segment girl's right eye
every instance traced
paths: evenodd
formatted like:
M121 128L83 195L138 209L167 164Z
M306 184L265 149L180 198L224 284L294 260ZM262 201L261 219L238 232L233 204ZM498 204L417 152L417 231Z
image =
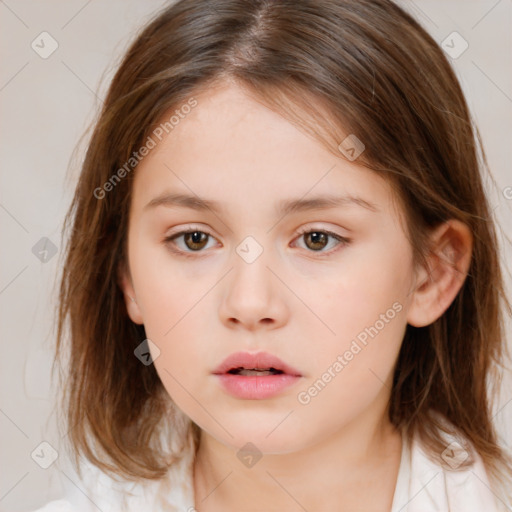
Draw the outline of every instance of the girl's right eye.
M181 254L185 256L189 256L191 252L200 252L205 247L209 237L213 238L212 234L196 229L190 229L192 230L183 231L173 234L165 238L164 242L169 245L172 251ZM174 241L183 237L185 244L185 248L180 248L177 250L172 247L174 245L179 245Z

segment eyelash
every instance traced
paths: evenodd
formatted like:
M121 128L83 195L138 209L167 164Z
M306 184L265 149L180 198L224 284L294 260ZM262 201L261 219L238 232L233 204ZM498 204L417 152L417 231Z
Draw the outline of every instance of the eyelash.
M172 248L171 244L175 245L174 240L180 236L196 232L203 233L211 238L215 238L212 234L207 231L189 226L189 229L175 233L164 238L163 242L168 245L171 251L183 257L196 257L195 253L199 254L205 250L191 251L189 250L185 251L180 249ZM323 229L310 229L301 229L297 234L299 238L305 234L316 233L320 233L325 234L333 238L339 242L337 245L343 247L350 244L351 240L331 231ZM333 253L340 249L339 247L335 248L325 252L319 251L308 250L308 252L319 254L322 257Z

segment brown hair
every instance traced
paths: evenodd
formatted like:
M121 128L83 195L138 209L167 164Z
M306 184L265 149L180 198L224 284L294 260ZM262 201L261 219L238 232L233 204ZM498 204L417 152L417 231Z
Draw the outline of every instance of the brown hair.
M495 228L479 170L488 168L479 133L473 123L458 80L439 46L412 17L389 0L182 0L165 8L146 26L128 50L110 86L87 149L74 199L67 215L64 234L71 226L61 281L56 354L68 358L62 363L69 438L77 454L81 453L101 468L129 478L160 478L175 459L158 445L158 434L169 412L165 391L153 365L145 366L134 356L134 348L146 338L144 328L129 321L117 273L126 260L126 239L133 172L129 169L100 200L96 193L134 154L166 114L220 80L232 80L320 140L339 157L338 143L349 133L355 134L367 147L357 161L385 177L391 182L407 215L407 232L417 262L426 263L429 230L452 217L468 224L475 239L469 273L453 303L437 321L423 328L407 327L396 366L389 410L390 420L410 438L416 431L437 461L447 445L440 433L447 428L439 418L445 418L476 448L492 477L504 483L512 468L510 457L500 445L492 420L492 399L498 392L506 352L502 308L512 309L504 293ZM69 336L64 335L69 320Z

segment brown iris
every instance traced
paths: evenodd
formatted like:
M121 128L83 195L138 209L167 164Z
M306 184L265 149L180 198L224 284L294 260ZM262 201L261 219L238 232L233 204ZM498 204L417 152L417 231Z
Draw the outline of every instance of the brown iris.
M189 249L194 250L200 250L206 245L209 235L203 232L199 231L194 231L183 234L185 243Z
M304 235L305 241L306 239L306 244L310 249L315 250L323 249L326 246L327 242L328 235L325 233L313 231ZM310 247L307 240L311 240L312 244L317 246L315 247ZM321 244L319 246L315 244Z

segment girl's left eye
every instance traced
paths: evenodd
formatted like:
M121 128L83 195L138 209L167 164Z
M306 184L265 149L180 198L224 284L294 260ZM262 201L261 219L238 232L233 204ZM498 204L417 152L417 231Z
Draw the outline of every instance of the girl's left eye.
M336 240L335 246L340 244L343 246L348 244L350 240L336 233L327 230L317 229L307 229L300 231L298 240L303 236L306 241L306 246L315 252L330 253L335 251L322 251L328 244L328 239L330 238Z
M179 245L174 241L182 237L186 247L177 249L171 248L173 252L188 256L192 253L197 252L201 252L207 245L208 239L213 237L210 233L196 229L191 229L176 233L168 236L164 239L164 243L176 246ZM322 253L329 253L335 251L322 251L328 244L329 238L333 239L337 242L333 245L347 245L350 240L335 233L330 231L318 229L311 229L307 230L302 230L299 234L298 240L302 236L306 241L306 247L313 252Z

